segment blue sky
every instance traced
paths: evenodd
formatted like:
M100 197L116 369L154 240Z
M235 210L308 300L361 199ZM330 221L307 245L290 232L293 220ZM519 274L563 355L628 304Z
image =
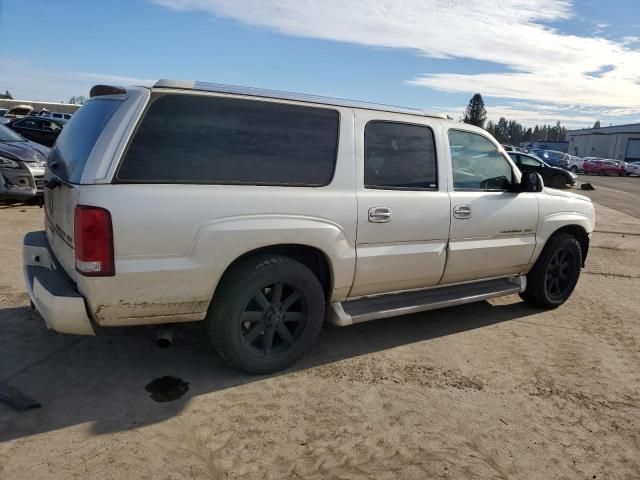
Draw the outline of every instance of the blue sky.
M530 124L560 121L570 126L590 125L597 119L608 125L640 121L640 1L634 0L455 0L349 0L122 0L98 1L76 0L0 0L0 90L9 89L17 98L66 101L71 95L85 95L92 84L106 82L121 84L148 83L159 78L195 79L327 95L438 110L458 118L472 93L483 93L491 120L503 115Z

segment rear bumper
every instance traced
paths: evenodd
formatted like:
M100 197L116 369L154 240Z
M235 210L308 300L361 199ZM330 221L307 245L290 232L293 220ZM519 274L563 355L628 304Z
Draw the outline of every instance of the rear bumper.
M23 266L26 289L35 307L44 319L47 327L61 333L85 335L94 335L94 331L86 309L84 298L76 289L74 285L64 272L56 264L55 258L49 247L44 231L27 233L23 241Z

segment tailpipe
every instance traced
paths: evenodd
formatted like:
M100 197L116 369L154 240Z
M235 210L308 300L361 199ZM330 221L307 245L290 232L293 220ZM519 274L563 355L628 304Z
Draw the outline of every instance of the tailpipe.
M174 332L174 327L164 327L159 329L156 335L155 339L155 343L157 347L164 349L169 348L173 344Z

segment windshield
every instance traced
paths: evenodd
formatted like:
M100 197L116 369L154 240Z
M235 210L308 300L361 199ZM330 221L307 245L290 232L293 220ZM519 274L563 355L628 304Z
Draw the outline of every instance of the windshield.
M118 99L99 98L91 100L81 107L72 117L62 130L51 153L49 161L59 163L54 172L62 178L72 183L79 183L86 163L98 138L116 110L120 106L122 101Z
M0 125L0 142L22 142L26 141L25 139L4 125Z

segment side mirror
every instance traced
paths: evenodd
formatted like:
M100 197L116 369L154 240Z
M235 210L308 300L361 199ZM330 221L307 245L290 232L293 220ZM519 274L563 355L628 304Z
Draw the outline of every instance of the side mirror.
M526 172L522 174L521 187L520 191L533 193L542 192L544 188L544 184L542 176L538 173L534 172Z

